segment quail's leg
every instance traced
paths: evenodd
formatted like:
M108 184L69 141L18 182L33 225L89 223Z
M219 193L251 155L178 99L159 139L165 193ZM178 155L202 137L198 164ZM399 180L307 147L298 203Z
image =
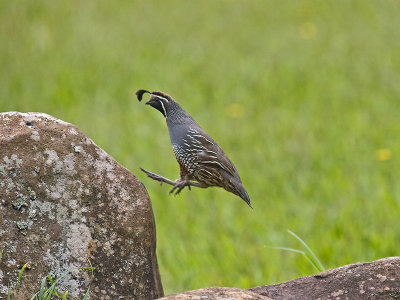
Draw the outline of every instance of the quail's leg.
M162 185L162 183L166 183L175 186L176 184L176 182L164 177L154 173L152 173L142 168L140 168L147 176L154 180L155 180L159 181Z
M203 184L191 181L189 179L187 176L183 177L180 178L175 181L169 179L154 173L148 171L142 168L140 168L147 176L154 180L159 181L162 185L162 183L166 183L172 185L173 189L169 192L172 193L177 189L178 189L175 193L175 195L180 193L180 192L186 185L190 190L190 186L193 186L202 188L206 188L207 186Z

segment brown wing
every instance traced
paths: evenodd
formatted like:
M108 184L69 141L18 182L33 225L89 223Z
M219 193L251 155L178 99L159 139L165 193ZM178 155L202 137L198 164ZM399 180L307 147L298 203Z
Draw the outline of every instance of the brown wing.
M224 152L220 147L205 131L200 128L193 129L192 128L188 130L187 139L188 146L190 145L191 148L196 150L197 156L197 162L211 167L219 168L224 170L233 176L237 175L237 172L233 164L229 159Z

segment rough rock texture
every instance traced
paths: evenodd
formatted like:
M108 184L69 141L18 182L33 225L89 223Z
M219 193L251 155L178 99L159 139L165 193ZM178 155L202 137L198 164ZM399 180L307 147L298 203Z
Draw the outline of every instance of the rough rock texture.
M28 299L39 290L41 278L48 274L59 276L68 270L73 270L60 281L58 292L68 291L69 299L82 299L91 281L90 299L153 299L163 295L155 251L155 227L151 204L146 190L134 175L120 165L74 126L41 113L21 113L11 112L0 114L0 248L2 255L0 266L0 298L6 299L8 283L13 290L16 284L20 267L29 261L31 270L24 270L18 299ZM76 268L88 266L89 262L96 268L93 280L88 272Z
M294 299L298 300L307 299L333 299L337 300L344 299L400 299L400 257L393 257L383 259L368 263L358 263L344 266L326 271L317 275L304 277L279 284L267 286L262 286L249 289L250 291L276 299Z
M206 288L195 290L190 291L161 298L159 299L168 300L189 300L187 299L194 300L211 300L215 299L222 300L248 299L257 300L272 300L269 298L250 291L236 288L222 287L209 287L211 288Z

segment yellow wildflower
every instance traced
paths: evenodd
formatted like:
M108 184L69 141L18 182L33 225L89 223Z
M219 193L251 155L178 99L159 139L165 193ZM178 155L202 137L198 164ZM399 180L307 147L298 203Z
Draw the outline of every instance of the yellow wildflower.
M235 103L233 103L228 106L228 115L233 118L237 118L241 116L242 116L243 112L243 106L241 104Z
M391 159L392 154L390 150L388 149L380 149L376 151L376 159L380 161L386 161L390 159Z
M299 32L300 36L304 39L310 39L314 37L317 33L317 29L316 25L312 22L311 21L307 21L300 25Z

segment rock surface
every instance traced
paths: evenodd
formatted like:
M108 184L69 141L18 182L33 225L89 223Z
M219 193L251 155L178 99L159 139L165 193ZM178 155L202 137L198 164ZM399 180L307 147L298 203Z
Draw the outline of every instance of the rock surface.
M344 266L311 276L303 277L286 282L274 285L255 287L248 290L258 294L270 297L274 299L294 299L298 300L307 299L333 299L337 300L346 299L400 299L400 257L391 257L368 263L358 263Z
M256 287L245 290L235 288L219 287L214 287L195 290L160 298L164 300L200 300L204 299L211 300L267 299L284 300L308 300L312 299L321 300L336 299L334 300L349 299L353 300L362 299L383 299L387 300L392 299L400 299L400 257L390 257L367 263L359 263L348 265L333 269L311 276L303 277L286 282L274 285L268 285Z
M161 298L159 299L168 300L212 300L216 299L221 300L250 299L255 300L272 300L269 298L250 291L236 288L222 287L209 287L211 288L206 288L195 290L190 291Z
M40 279L48 274L58 276L71 269L57 287L59 292L69 291L67 299L82 299L90 283L90 299L151 299L163 296L155 251L155 227L151 204L146 190L133 174L120 165L74 126L44 114L11 112L0 114L0 248L2 255L0 266L0 298L6 299L8 283L14 290L20 267L29 261L30 270L24 269L18 299L28 299L40 289ZM94 278L86 271L76 269L90 264L95 267Z

